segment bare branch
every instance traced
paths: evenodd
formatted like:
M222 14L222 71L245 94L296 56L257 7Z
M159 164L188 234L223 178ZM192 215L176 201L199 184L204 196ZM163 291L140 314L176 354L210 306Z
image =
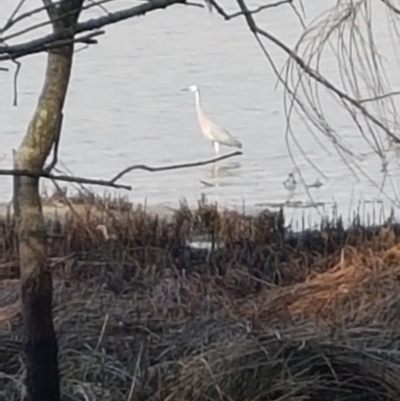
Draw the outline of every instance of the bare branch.
M314 80L328 89L336 95L340 100L348 102L357 109L375 125L381 129L396 143L400 143L400 139L384 124L367 110L360 102L338 88L316 70L310 67L295 51L291 50L288 46L271 34L258 27L251 13L248 9L244 0L237 0L240 8L245 18L249 28L255 36L260 35L264 37L273 43L286 53L297 65L300 69Z
M72 43L83 43L87 45L94 44L98 44L97 40L94 40L95 37L105 34L105 30L100 30L95 32L89 33L85 35L71 39L63 39L45 46L41 49L38 49L38 51L43 51L43 50L47 51L53 49L60 48L71 44Z
M123 170L110 180L113 184L121 178L121 177L130 172L137 169L144 170L150 172L155 172L166 171L185 168L196 167L214 163L220 161L236 156L244 154L240 151L237 151L232 153L215 158L210 160L198 162L180 164L161 167L152 167L141 164L137 165L134 165Z
M219 14L223 16L225 20L229 20L244 15L243 11L241 11L231 14L227 14L223 8L214 0L207 0L211 6L215 8ZM272 3L260 6L252 10L247 10L251 14L256 14L264 10L281 6L287 4L292 4L294 0L281 0L274 3Z
M125 175L134 170L144 170L150 172L158 172L202 166L215 163L233 157L244 154L240 151L235 152L212 159L196 162L170 165L158 167L153 167L142 164L134 165L124 169L109 180L99 179L62 175L54 175L47 171L34 172L25 170L11 169L0 169L0 176L12 176L16 177L25 176L33 178L44 178L56 181L68 182L81 184L102 186L128 190L132 190L132 186L116 183Z
M95 6L100 8L105 14L109 15L111 14L107 9L107 8L102 5L101 2L99 2L92 0L88 0L92 5L94 8Z
M49 51L53 49L58 49L69 45L73 43L75 44L82 43L88 45L97 44L98 42L94 38L101 35L105 34L105 31L101 30L78 37L60 40L50 43L46 44L41 47L38 47L25 54L33 54L46 51ZM13 57L11 60L15 62L16 61ZM19 56L15 58L19 58L23 56ZM1 55L0 58L1 61Z
M19 15L19 16L12 19L10 18L2 29L0 29L0 34L5 32L13 26L18 23L35 15L47 10L47 6L42 6L35 9L33 9ZM37 24L32 25L28 28L15 33L7 38L3 39L5 42L8 38L19 36L30 31L53 23L51 19L44 22ZM89 9L96 6L101 6L102 4L110 2L115 0L100 0L95 2L93 0L90 4L82 6L82 11ZM60 1L51 3L55 6L61 3ZM56 20L57 18L53 19Z
M16 106L17 106L18 98L18 78L21 67L21 63L20 62L16 60L12 60L16 65L16 69L14 75L14 96L13 105Z
M172 5L179 4L183 5L187 4L186 0L154 0L148 2L103 16L86 21L77 24L74 31L74 35L81 33L99 29L105 26L138 16L142 16L149 12L160 9L166 8ZM63 30L63 31L46 35L40 38L16 45L0 47L0 60L6 60L15 59L45 50L50 46L58 46L54 44L67 40L71 40L71 30Z
M400 9L396 7L388 0L381 0L381 2L385 4L390 10L397 14L400 14Z
M371 98L370 98L359 100L360 103L364 103L378 101L385 99L389 97L396 96L400 95L400 91L396 91L392 92L378 96Z
M8 27L12 26L15 20L14 18L15 18L21 7L22 7L26 0L20 0L13 12L11 14L9 18L6 22L5 26L1 31L0 29L0 33L4 32Z

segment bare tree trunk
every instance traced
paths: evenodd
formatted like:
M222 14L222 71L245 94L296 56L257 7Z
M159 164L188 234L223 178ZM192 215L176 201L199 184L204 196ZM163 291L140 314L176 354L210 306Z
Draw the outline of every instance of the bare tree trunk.
M47 265L47 244L46 231L39 192L39 179L24 177L14 177L14 208L18 229L21 276L21 294L27 376L27 395L29 401L58 401L60 397L58 361L58 348L52 318L52 277ZM34 171L41 171L55 141L58 132L71 71L73 55L73 44L49 53L44 86L34 115L30 123L26 134L19 148L14 155L14 168ZM60 16L69 11L69 15L53 25L54 31L73 27L77 20L83 0L64 0L60 7L49 11L50 17Z

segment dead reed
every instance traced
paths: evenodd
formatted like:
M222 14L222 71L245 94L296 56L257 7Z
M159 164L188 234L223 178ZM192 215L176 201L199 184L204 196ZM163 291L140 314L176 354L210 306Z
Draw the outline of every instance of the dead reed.
M399 326L400 252L398 226L389 223L382 227L363 227L356 225L345 231L339 222L323 225L320 230L295 234L286 229L282 213L265 212L253 217L218 209L202 200L194 212L185 205L169 217L162 218L126 203L119 208L92 199L62 218L49 220L49 261L54 272L54 318L59 342L63 400L157 400L168 401L199 400L240 401L267 400L399 400L400 334ZM21 323L17 307L8 317L6 325L0 327L0 400L19 399L24 371L21 355ZM1 265L0 307L15 306L19 270L12 219L9 215L0 224L0 245ZM196 249L189 244L198 239L209 242L209 249Z

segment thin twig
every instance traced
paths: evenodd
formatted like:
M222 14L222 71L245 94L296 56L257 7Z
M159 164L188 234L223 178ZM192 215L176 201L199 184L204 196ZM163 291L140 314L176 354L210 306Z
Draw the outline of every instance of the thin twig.
M101 4L92 0L88 0L88 2L89 2L94 6L96 6L100 8L105 14L109 15L111 14L107 9L106 7L105 7Z
M185 168L196 167L214 163L220 161L236 156L244 154L240 151L237 151L232 153L225 155L209 160L198 162L186 163L167 166L161 167L152 167L141 164L131 166L123 170L111 179L110 182L114 183L120 179L121 177L130 172L137 169L144 170L150 172L155 172L166 171Z
M186 168L196 167L214 163L220 161L236 156L242 155L242 151L238 151L216 158L203 161L179 164L157 167L153 167L142 164L133 166L126 168L109 180L78 177L63 175L55 175L46 171L34 172L25 170L11 169L0 169L0 176L10 176L19 177L24 176L34 178L44 178L57 181L61 181L81 184L111 187L121 189L132 190L131 186L117 183L118 180L131 171L136 170L144 170L150 172L156 172L167 171Z
M381 0L381 2L385 4L390 10L397 14L400 14L400 9L395 7L393 4L391 4L389 0Z
M396 91L392 92L385 94L373 97L374 98L368 98L360 100L358 101L361 103L372 102L382 100L389 97L393 96L397 96L400 95L400 91Z
M231 14L227 14L223 8L214 0L208 0L211 6L213 6L217 10L219 14L223 16L225 20L230 20L238 17L244 15L243 11L239 11ZM247 10L251 14L256 14L267 9L273 8L281 6L285 4L292 4L294 0L282 0L274 3L266 4L267 5L262 5L252 10Z
M52 182L57 192L58 193L59 193L65 203L71 212L78 220L82 220L81 216L78 214L67 195L63 193L62 189L59 185L55 180L52 180Z
M21 14L17 17L12 20L9 20L1 30L0 28L0 33L3 33L9 29L17 23L23 20L31 17L37 14L47 10L47 6L42 6L37 8L33 9ZM96 2L91 3L82 7L82 11L97 6L101 5L102 3L106 3L115 0L101 0ZM33 25L28 30L35 29L48 25L54 22L50 20L43 23ZM23 30L13 34L19 36L27 31ZM53 2L53 5L56 6L62 2L58 1L59 2Z
M95 185L102 186L111 187L119 189L132 190L131 186L123 184L118 184L109 180L87 178L81 177L77 177L62 175L55 175L45 172L47 171L34 172L25 170L11 169L0 169L0 176L9 176L20 177L24 176L34 178L44 178L52 180L83 184L90 185Z
M149 12L166 8L170 6L178 4L184 5L194 5L190 3L187 4L186 0L153 0L150 2L146 2L137 6L132 7L110 14L78 23L74 32L74 35L102 28L102 27L138 16L142 16ZM38 39L36 39L16 45L0 47L0 60L5 60L16 59L31 54L46 50L50 45L63 40L71 40L71 33L68 29L63 31L46 35Z
M16 65L16 67L14 75L14 94L13 105L16 106L17 106L18 100L18 78L21 67L21 63L20 62L16 60L12 60Z
M369 120L375 125L381 129L396 143L400 143L400 139L386 126L376 117L369 112L359 101L353 98L332 83L309 65L294 51L284 43L268 32L258 27L253 17L248 9L244 0L236 0L245 18L250 31L257 37L259 35L264 37L284 51L297 65L300 69L315 81L322 85L336 95L341 100L349 103L357 109Z
M45 5L41 10L46 10L49 18L44 21L36 24L30 25L16 32L9 34L2 38L4 42L14 39L28 33L50 25L53 26L62 23L62 21L74 16L78 11L82 11L83 6L79 6L79 10L75 8L64 12L61 11L61 9L56 8L54 3L50 0L42 0ZM62 8L62 0L58 3ZM68 36L72 36L70 31ZM63 25L60 25L61 30Z
M13 12L11 14L5 25L5 26L1 31L0 29L0 33L4 32L9 26L12 26L14 19L19 11L21 7L22 7L26 0L20 0Z

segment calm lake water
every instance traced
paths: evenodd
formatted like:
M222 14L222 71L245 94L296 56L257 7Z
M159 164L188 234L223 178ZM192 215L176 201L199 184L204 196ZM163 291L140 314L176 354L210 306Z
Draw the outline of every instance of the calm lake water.
M99 44L76 54L66 105L59 159L76 175L107 179L128 165L143 163L154 166L204 160L213 157L213 147L200 133L195 112L194 95L180 90L195 83L201 88L203 106L210 116L243 142L244 155L221 163L218 170L211 166L157 173L135 171L124 177L123 182L134 186L129 198L135 201L176 206L179 199L186 198L192 204L204 193L211 200L217 200L221 206L244 207L250 211L269 202L278 203L288 200L288 193L282 183L293 167L285 140L286 125L282 86L276 87L276 75L241 17L226 22L215 12L211 14L204 8L176 6L106 28L107 33L99 38ZM324 185L320 188L310 190L313 201L327 204L320 212L331 213L331 203L337 203L339 213L348 216L363 203L363 214L367 214L382 201L387 214L391 203L386 197L397 198L399 164L395 155L388 156L390 173L382 193L379 187L383 179L378 158L371 156L358 163L370 177L358 173L358 180L331 147L328 153L323 151L301 119L295 115L292 121L297 140L303 145L304 151L326 176L322 176L292 147L297 162L307 183L313 183L318 177ZM11 168L11 151L18 146L34 109L43 82L46 55L35 55L24 59L18 82L18 107L13 106L13 64L8 64L12 72L0 74L0 108L1 168ZM257 16L258 23L290 46L294 45L302 31L301 24L291 8L287 6L268 10ZM388 34L386 14L381 6L373 11L379 44L394 90L398 84L398 63L392 52L392 37ZM363 145L356 127L339 105L326 96L328 114L334 118L338 131L354 151ZM311 2L306 11L306 23L325 11L333 2ZM334 58L326 57L322 63L322 72L333 79L337 78L337 64ZM281 69L286 60L285 54L266 41L266 46L277 66ZM9 201L11 194L11 178L0 178L0 201ZM15 4L15 0L2 0L0 7L0 25L4 23ZM301 183L290 201L308 203L311 199ZM110 10L140 3L136 1L113 1ZM224 0L222 4L231 12L236 11L236 1ZM99 15L103 11L96 8L84 13L84 19ZM28 0L24 10L40 6L39 0ZM290 208L290 216L300 217L305 211ZM309 209L305 215L318 216L315 210ZM262 1L251 1L253 7L266 3ZM52 190L51 183L45 182L46 189ZM225 154L230 148L221 148ZM94 188L102 193L104 188Z

